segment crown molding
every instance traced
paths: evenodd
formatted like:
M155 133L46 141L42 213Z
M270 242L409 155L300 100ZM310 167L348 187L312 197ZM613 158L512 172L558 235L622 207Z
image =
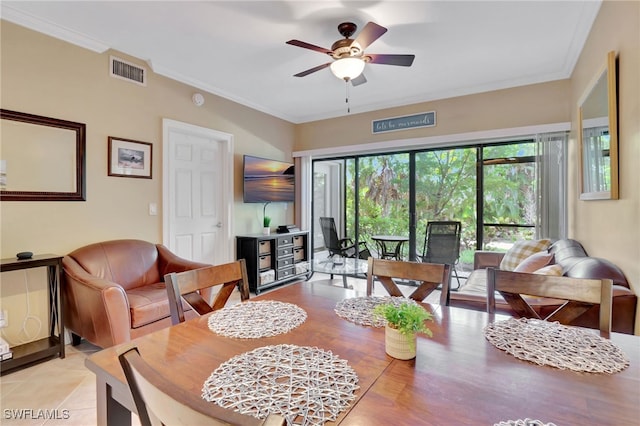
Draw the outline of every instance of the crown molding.
M1 9L1 17L2 19L44 34L73 44L93 51L98 53L102 53L108 50L110 46L72 30L15 9L3 3Z

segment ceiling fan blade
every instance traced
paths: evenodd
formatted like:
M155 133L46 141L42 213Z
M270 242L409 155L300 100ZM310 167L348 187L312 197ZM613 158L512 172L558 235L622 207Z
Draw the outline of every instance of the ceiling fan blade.
M303 77L323 69L331 65L331 62L329 62L304 71L294 75L294 77Z
M364 75L365 74L360 74L359 76L355 78L350 80L352 84L354 87L365 83L368 81Z
M330 56L334 52L325 48L321 47L308 43L298 40L290 40L285 43L287 44L312 50L322 53L329 54Z
M370 59L369 63L382 64L401 66L411 66L414 60L415 55L391 54L366 54Z
M371 44L380 37L386 32L387 32L387 28L381 26L372 22L368 22L359 34L352 44L357 42L361 49L364 50Z

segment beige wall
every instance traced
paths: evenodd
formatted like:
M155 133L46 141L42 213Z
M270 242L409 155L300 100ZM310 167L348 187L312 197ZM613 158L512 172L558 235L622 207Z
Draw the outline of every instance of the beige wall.
M572 129L577 129L577 102L600 67L604 66L607 53L612 50L618 52L619 182L620 190L620 200L580 201L577 156L577 133L572 131L569 151L572 159L569 194L569 235L580 241L591 255L609 259L622 268L636 294L640 294L640 1L610 1L606 0L602 5L598 16L571 78ZM640 315L636 315L636 333L640 333Z
M152 202L162 205L162 118L168 118L229 133L234 136L235 173L234 234L261 232L262 205L242 203L242 157L243 153L290 161L294 138L294 125L219 97L205 94L205 105L197 108L191 101L194 88L149 72L147 88L109 77L109 59L110 53L145 67L144 62L115 52L95 53L1 20L0 48L1 60L1 108L84 123L87 131L86 162L86 202L0 202L1 258L10 258L20 251L65 254L88 243L115 238L137 238L154 242L162 242L162 212L157 216L148 216L148 204ZM25 285L29 287L30 314L44 322L42 328L37 332L35 320L28 320L27 327L28 335L47 336L46 282L43 278L43 268L26 273L20 272L1 273L0 308L9 309L9 327L1 333L13 346L26 340L21 324L27 315ZM107 136L113 136L153 143L153 180L107 177ZM268 211L274 225L293 223L293 206L277 203L269 206Z
M421 138L497 129L565 122L570 121L569 80L562 80L553 82L520 87L411 105L366 113L346 115L340 118L317 121L298 125L296 129L296 141L294 151L303 151L325 147L338 147L346 145L355 145L404 139ZM388 133L372 134L371 129L372 120L412 114L436 110L436 126Z
M229 133L234 136L235 167L235 203L234 208L235 234L261 232L262 204L243 204L241 172L243 153L290 161L294 138L294 125L290 123L213 95L205 94L205 105L197 108L190 99L196 89L150 72L146 88L108 76L109 56L112 54L145 67L145 62L114 52L98 54L3 21L1 32L1 72L2 108L85 123L87 131L87 202L1 202L1 254L3 258L12 257L19 251L29 250L38 253L65 253L88 243L113 238L138 238L155 242L162 242L162 212L157 216L148 216L148 204L154 202L162 207L162 118L168 118ZM107 176L107 136L113 136L153 143L153 180ZM268 206L274 225L293 222L293 206L280 203Z

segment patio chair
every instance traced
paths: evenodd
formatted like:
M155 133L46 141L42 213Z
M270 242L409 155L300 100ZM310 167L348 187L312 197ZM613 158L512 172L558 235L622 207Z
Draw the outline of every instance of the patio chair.
M441 263L450 265L452 275L456 277L458 285L454 290L460 289L460 280L455 268L455 266L458 262L460 251L461 227L461 222L457 221L429 221L427 224L423 248L423 252L419 257L422 262L429 263Z
M354 258L356 257L365 260L369 258L371 254L365 242L362 241L356 246L351 238L339 238L336 227L334 217L319 217L325 246L329 252L329 256L338 255L343 257Z

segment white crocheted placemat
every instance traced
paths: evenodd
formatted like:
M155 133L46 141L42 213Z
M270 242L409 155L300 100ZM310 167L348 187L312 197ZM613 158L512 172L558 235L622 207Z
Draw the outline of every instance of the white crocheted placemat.
M307 318L306 311L294 304L276 301L248 301L243 303L239 303L213 312L208 319L208 327L214 332L223 336L237 338L256 338L269 337L285 333L301 325Z
M485 337L495 346L520 359L543 365L580 372L601 373L607 373L612 374L623 370L629 365L629 361L625 354L612 342L584 329L562 325L556 322L550 322L534 319L519 318L511 318L506 320L487 325L484 330Z
M402 297L388 296L379 297L377 296L368 296L366 297L360 297L345 299L337 303L334 309L335 313L341 318L360 325L378 327L384 327L387 321L383 318L374 318L373 311L377 305L390 303L398 306L403 303L418 304L414 300Z
M534 420L527 418L523 419L503 421L494 424L494 426L557 426L553 423L545 423L539 420Z
M222 407L263 419L270 414L279 414L286 418L288 425L322 425L327 421L334 421L341 411L345 410L355 398L354 392L358 387L358 378L354 370L343 360L331 352L314 347L304 347L283 344L263 347L239 355L220 365L204 383L201 397Z

